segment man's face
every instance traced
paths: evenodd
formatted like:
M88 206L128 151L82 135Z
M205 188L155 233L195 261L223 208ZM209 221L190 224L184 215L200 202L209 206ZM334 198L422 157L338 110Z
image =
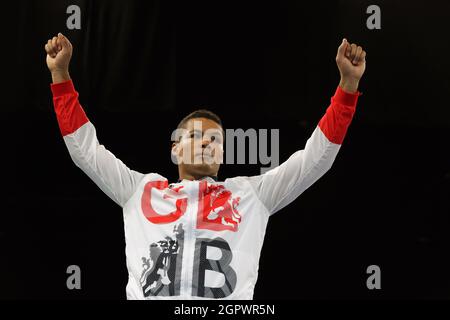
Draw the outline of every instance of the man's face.
M186 122L184 128L178 132L179 142L172 143L172 153L176 156L179 168L184 172L198 178L205 176L217 176L220 165L223 161L223 129L219 124L212 120L205 118L193 118Z

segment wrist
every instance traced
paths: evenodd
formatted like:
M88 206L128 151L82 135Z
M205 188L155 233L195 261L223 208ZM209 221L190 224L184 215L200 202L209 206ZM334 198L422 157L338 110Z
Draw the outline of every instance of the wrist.
M359 82L360 81L356 79L342 78L341 79L339 85L339 87L343 90L348 93L356 93L358 90Z
M55 84L71 80L70 75L68 70L52 70L51 73L53 83Z

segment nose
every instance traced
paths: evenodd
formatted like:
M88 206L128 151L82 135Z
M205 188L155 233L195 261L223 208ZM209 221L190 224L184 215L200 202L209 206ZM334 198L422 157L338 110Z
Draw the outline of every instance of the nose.
M208 147L211 142L211 140L207 138L203 137L202 142L202 147L203 149L207 147Z

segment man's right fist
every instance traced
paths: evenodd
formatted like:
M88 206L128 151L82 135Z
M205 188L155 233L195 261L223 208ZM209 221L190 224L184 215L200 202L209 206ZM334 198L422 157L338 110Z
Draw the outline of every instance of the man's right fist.
M68 74L69 65L72 54L72 45L66 37L60 33L58 33L58 36L53 38L49 40L45 46L45 49L47 53L46 59L47 65L52 75L56 73L63 74Z

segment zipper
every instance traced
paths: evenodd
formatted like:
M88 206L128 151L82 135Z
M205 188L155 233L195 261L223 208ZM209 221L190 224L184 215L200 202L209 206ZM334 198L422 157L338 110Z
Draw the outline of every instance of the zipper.
M182 272L183 276L183 289L182 296L187 299L192 298L192 277L194 269L193 262L194 264L195 244L195 233L196 221L198 206L198 198L200 187L200 183L187 183L191 185L186 186L188 197L188 202L185 214L186 220L186 225L184 245Z
M190 232L191 246L192 246L189 257L189 267L188 282L190 285L188 289L189 290L188 295L192 298L193 282L193 276L195 259L196 241L195 233L196 229L199 206L200 193L202 190L203 185L207 181L200 181L195 184L196 188L194 188L195 196L193 197L194 201L192 201L192 211L189 217L191 223L190 228Z
M185 226L184 239L184 243L182 265L182 287L181 296L184 300L185 299L187 295L188 286L187 281L188 281L187 277L188 273L188 261L190 249L190 233L189 231L191 227L190 224L190 208L191 208L189 199L190 197L189 192L187 192L188 198L186 210L185 215L186 222ZM184 189L187 191L189 190Z

